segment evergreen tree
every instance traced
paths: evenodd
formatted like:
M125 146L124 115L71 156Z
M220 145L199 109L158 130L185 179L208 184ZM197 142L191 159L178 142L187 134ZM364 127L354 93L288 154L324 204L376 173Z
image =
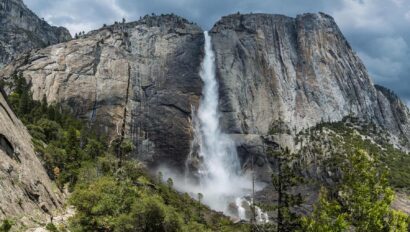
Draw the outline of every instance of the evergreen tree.
M386 172L380 171L379 162L362 150L359 150L347 156L344 162L340 164L343 177L340 185L332 188L332 192L326 191L322 191L321 197L313 214L303 219L303 229L307 231L329 231L325 228L339 228L333 231L342 231L349 226L353 227L357 231L407 231L407 216L390 208L394 195L393 190L389 187Z
M337 201L327 199L328 193L326 189L322 188L319 196L319 200L314 209L313 213L308 217L303 217L301 221L303 231L308 232L326 232L330 231L337 232L341 232L345 231L349 228L349 224L346 219L348 214L342 213L341 206Z
M21 117L25 116L27 117L31 116L29 114L31 110L31 105L30 96L28 91L23 91L20 96L20 98L18 104L18 115Z
M14 92L21 96L22 93L28 91L28 85L25 79L22 74L23 73L18 73L20 74L14 74L12 77L12 78L14 81Z
M48 107L46 95L44 94L42 99L41 102L41 113L43 114L47 114L48 112Z
M292 213L292 208L296 207L302 204L302 196L299 194L291 194L291 189L301 183L301 179L296 173L292 164L294 158L287 147L283 152L276 152L271 149L268 150L269 155L274 158L276 162L276 167L277 171L272 175L272 182L275 190L277 194L277 231L292 231L296 230L300 227L300 223L299 218L293 211Z

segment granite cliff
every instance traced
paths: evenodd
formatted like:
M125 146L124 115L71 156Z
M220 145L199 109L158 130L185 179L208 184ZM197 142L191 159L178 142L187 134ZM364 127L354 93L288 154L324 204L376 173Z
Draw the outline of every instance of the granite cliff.
M210 32L216 57L217 78L219 82L221 118L223 129L236 138L242 162L245 167L251 154L256 155L258 164L266 175L270 169L263 150L266 141L274 142L283 147L293 147L293 135L302 130L323 121L340 121L344 117L350 115L372 122L390 132L395 140L408 140L410 136L409 110L399 99L383 88L375 87L363 64L348 43L331 17L323 13L299 15L295 18L269 14L228 15L217 22ZM193 110L197 107L203 84L198 74L204 43L201 28L175 15L147 16L136 22L115 24L89 33L81 38L27 53L0 71L0 78L6 81L16 72L21 72L30 83L34 98L41 99L44 94L49 102L61 102L78 116L88 120L91 125L108 132L114 137L123 135L132 138L136 147L135 156L151 164L166 163L171 166L183 169L193 136L191 119ZM278 136L265 138L272 127L281 128Z
M31 137L26 128L9 107L2 93L0 95L0 197L0 221L7 219L17 222L16 228L22 228L37 225L37 222L44 222L49 220L54 211L62 206L62 195L49 178L45 170L36 155L31 141Z
M78 117L84 119L90 127L108 134L111 141L118 138L130 138L135 146L133 156L153 167L163 164L184 171L189 152L195 151L193 121L202 95L203 83L199 75L200 67L204 54L204 35L200 27L176 15L145 16L138 21L105 26L73 40L65 29L52 27L38 18L26 8L21 0L9 0L0 2L0 12L4 15L0 32L0 63L9 63L0 70L0 79L6 93L10 93L13 75L21 73L30 85L34 100L42 100L44 96L49 104L60 103ZM297 134L322 122L338 122L348 116L366 125L370 123L388 134L384 137L397 147L404 150L409 148L410 130L409 109L392 91L374 84L362 62L352 49L331 17L323 13L298 15L294 18L280 15L264 14L235 14L224 17L216 23L209 33L212 39L219 93L220 120L223 132L234 138L243 171L255 166L258 180L269 182L276 162L266 156L266 146L273 146L275 150L287 147L296 152L303 152L302 160L307 162L320 153L303 151L309 146L303 147L297 140ZM0 194L0 218L19 217L28 225L34 220L45 221L54 210L60 208L62 199L59 193L54 193L51 182L35 155L28 132L7 105L6 100L0 95ZM322 180L328 178L329 173L314 164L306 167L309 178ZM318 140L310 146L323 147L322 140ZM260 198L273 194L261 191ZM310 188L303 192L313 193L318 189ZM194 166L202 161L198 159L190 163ZM310 139L307 134L302 139Z
M39 18L29 9L26 6L22 0L2 0L0 3L0 67L8 63L22 53L29 51L33 49L45 47L49 45L67 41L71 39L71 36L67 29L60 27L51 26L45 21Z
M62 43L32 52L20 57L2 70L2 76L5 81L13 72L21 72L31 85L34 99L40 99L45 95L48 102L61 102L79 117L89 120L91 126L109 133L112 138L124 135L132 138L135 144L137 157L152 164L157 164L162 161L167 161L169 165L181 168L190 150L190 141L192 137L191 120L191 106L197 106L201 94L202 84L198 73L202 55L203 37L201 28L175 15L145 17L137 22L116 24L91 32L77 40Z
M264 168L271 169L263 164L268 163L263 150L267 141L275 142L284 147L294 148L294 135L303 129L311 127L321 122L337 122L348 116L356 117L375 124L392 134L392 143L399 144L398 140L406 141L410 140L410 114L406 105L387 89L375 86L360 58L356 55L332 18L324 13L299 15L295 18L280 15L262 14L240 15L230 15L222 18L211 30L216 57L217 73L220 85L222 120L226 131L236 137L240 145L239 150L244 164L252 154L256 155L258 164ZM266 135L270 131L276 131L277 136L262 139L260 135ZM265 180L269 179L269 171L265 170Z

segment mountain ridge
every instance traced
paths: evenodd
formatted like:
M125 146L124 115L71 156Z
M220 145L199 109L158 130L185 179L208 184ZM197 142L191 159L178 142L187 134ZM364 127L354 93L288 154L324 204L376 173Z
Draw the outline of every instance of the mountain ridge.
M119 133L120 125L125 125L125 135L132 138L137 148L136 157L157 165L165 161L176 167L182 167L190 150L192 136L191 119L191 107L197 108L201 93L202 83L198 75L203 43L202 28L176 15L146 16L139 21L127 23L116 23L91 32L75 40L29 53L13 62L0 72L0 79L7 80L14 72L21 72L32 85L33 97L40 100L45 93L48 102L62 102L76 114L114 135ZM285 120L292 134L323 121L337 121L350 114L365 118L385 128L398 137L402 134L409 138L408 110L404 104L391 105L388 99L376 89L363 64L351 48L330 15L307 13L294 18L281 15L267 14L233 14L222 18L211 30L217 65L217 77L220 81L221 121L224 130L238 138L240 150L248 151L264 143L259 135L265 135L275 121ZM293 147L291 136L284 135L278 142L283 146ZM172 116L177 124L163 118L163 114ZM241 154L245 161L251 155ZM103 90L103 86L110 87L111 91ZM82 85L88 88L77 88ZM397 118L392 115L403 115ZM130 86L126 87L129 80Z
M309 141L310 129L349 118L360 121L367 121L389 132L383 139L403 150L408 150L410 136L409 109L392 91L374 84L366 69L343 35L331 16L321 13L307 13L293 17L271 14L234 14L226 16L219 20L210 31L215 55L216 75L219 86L219 107L222 130L234 139L244 173L255 170L256 180L271 184L273 173L277 167L274 159L267 154L267 148L274 148L277 153L287 147L294 152L302 152L304 141ZM86 122L88 127L109 135L109 140L112 144L125 138L130 140L133 150L130 156L147 164L151 172L156 172L159 166L165 165L183 173L188 165L197 168L202 159L194 154L198 149L194 143L193 121L202 95L203 83L199 75L204 45L203 31L199 26L173 14L146 16L135 22L117 22L80 36L76 39L25 52L0 70L0 82L9 94L13 91L15 74L21 74L29 84L34 99L52 105L57 103ZM319 138L303 156L303 161L311 165L307 171L311 177L320 180L328 178L329 173L316 167L316 143L323 142ZM41 167L37 167L46 186L40 190L40 197L44 197L46 210L60 207L59 195L47 198L44 193L52 188ZM4 149L0 150L0 162L9 161L9 144L15 144L8 138L16 136L8 130L5 136L11 143L3 142ZM35 164L39 163L31 147L26 149ZM26 136L24 142L31 145L26 128L19 128ZM0 122L8 125L14 123L7 119ZM316 190L309 189L305 192L314 195ZM47 212L41 212L42 220L48 216ZM306 136L297 137L302 132L307 132ZM189 155L195 158L187 164ZM33 206L27 197L27 205ZM6 167L2 173L10 172ZM409 210L406 203L402 208ZM367 129L367 124L359 125Z
M0 67L8 63L22 53L27 52L33 49L45 47L54 44L66 41L71 39L71 35L67 29L63 27L50 26L45 20L39 18L26 6L22 0L5 0L0 2Z

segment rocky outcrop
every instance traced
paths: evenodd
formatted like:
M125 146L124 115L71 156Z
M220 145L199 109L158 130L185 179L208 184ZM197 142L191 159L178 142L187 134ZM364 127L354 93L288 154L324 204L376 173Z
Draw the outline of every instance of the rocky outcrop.
M231 15L223 18L212 28L213 43L217 61L218 76L220 80L222 101L221 110L224 114L223 118L226 129L232 133L249 134L266 134L274 121L282 120L293 131L299 131L303 128L307 128L323 121L339 121L349 114L370 120L396 134L402 133L410 139L409 121L409 113L404 104L398 104L375 87L363 64L351 48L334 21L330 16L320 13L318 14L304 14L293 18L280 15L261 14L241 15Z
M51 182L38 158L35 155L31 141L31 137L23 124L16 116L10 108L2 94L0 94L0 197L0 221L7 219L15 221L18 224L13 228L19 228L35 226L37 222L42 222L47 221L55 210L62 206L61 195L58 190Z
M66 28L50 26L45 20L39 18L30 10L26 7L22 0L2 0L0 3L0 68L22 53L37 48L39 48L65 41L71 39L71 35Z
M191 120L191 106L197 106L202 91L202 82L198 73L202 55L203 39L202 30L197 26L175 15L163 15L146 17L137 22L115 24L90 33L78 39L34 51L22 57L3 69L0 75L5 80L16 72L21 72L31 84L34 99L41 99L45 94L48 102L59 102L70 108L76 115L89 121L90 125L108 133L113 137L124 135L134 140L137 157L153 165L164 162L171 166L183 169L183 164L190 149L190 142L192 138Z
M397 97L393 98L383 90L375 87L362 62L351 48L332 18L324 13L299 15L295 18L280 15L262 14L241 15L237 14L224 17L212 28L211 32L217 63L217 73L220 84L221 107L223 124L228 133L243 135L244 141L241 145L245 151L254 149L256 141L247 139L253 135L266 135L270 129L281 130L282 135L274 140L283 146L293 147L292 135L305 128L311 127L322 121L339 121L347 115L355 116L372 122L386 129L394 135L410 139L409 109ZM276 122L282 122L288 129L277 127ZM258 144L263 147L263 141Z

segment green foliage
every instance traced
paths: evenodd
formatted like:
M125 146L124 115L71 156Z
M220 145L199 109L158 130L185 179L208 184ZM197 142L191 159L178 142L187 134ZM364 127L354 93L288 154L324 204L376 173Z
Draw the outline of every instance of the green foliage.
M135 226L136 230L143 231L161 232L162 231L183 231L183 220L180 214L179 214L171 207L167 206L163 203L161 198L157 197L152 197L148 196L141 199L138 203L133 206L133 218L137 218Z
M76 215L71 220L71 231L170 231L214 231L220 229L226 231L243 231L242 228L247 228L246 225L241 227L233 224L223 216L213 212L203 205L203 210L208 220L204 220L197 215L198 203L186 194L181 195L173 190L169 185L156 182L151 179L141 164L135 161L127 160L123 162L121 168L117 165L119 161L114 155L99 158L93 163L89 163L79 170L77 185L69 200L70 204L74 205L77 211Z
M14 223L12 221L5 219L7 220L3 220L2 224L0 226L0 232L9 232L11 229Z
M357 228L361 231L381 231L387 227L385 219L390 213L390 205L394 197L394 193L392 189L388 187L388 183L385 172L379 171L376 167L376 161L363 150L359 150L350 155L346 163L342 167L343 177L342 184L339 188L339 199L343 202L349 203L343 207L343 211L347 212L349 216L349 221Z
M316 133L326 128L329 130L330 144L329 152L334 157L335 153L348 154L353 153L358 149L364 150L379 160L378 166L384 169L386 165L389 172L388 179L391 186L395 188L399 188L406 191L410 189L410 164L410 156L406 153L392 146L389 142L388 136L381 128L377 128L374 124L359 122L357 118L346 117L342 122L332 123L323 123L319 124L312 130L310 130L310 139L311 143L317 141L323 145L324 138L322 133ZM323 153L320 149L317 153ZM363 136L367 136L366 140ZM301 140L300 136L297 140Z
M313 214L308 218L303 219L304 230L311 231L328 231L327 228L337 228L337 231L342 231L349 226L353 227L358 231L407 231L407 216L389 209L394 197L394 191L389 187L386 173L378 168L378 161L363 150L358 150L346 156L343 162L339 163L342 171L342 179L339 185L332 189L332 192L328 192L322 191L320 200Z
M287 134L291 135L292 133L290 129L286 123L280 118L279 120L274 121L271 125L269 129L269 134L273 135L276 134Z
M104 140L96 136L89 130L85 130L84 123L77 119L67 111L63 110L61 106L54 104L48 105L45 95L41 101L33 101L29 86L21 74L14 76L13 93L9 96L9 100L13 109L19 117L26 125L33 138L33 142L36 152L42 160L47 172L52 179L56 180L57 185L61 188L68 183L71 190L76 183L78 173L82 163L92 162L93 159L104 154L107 148Z
M342 212L340 204L336 201L327 199L328 194L326 189L322 188L319 196L319 200L314 209L313 213L308 217L302 217L301 223L302 225L303 231L310 232L326 232L331 231L338 232L342 232L348 230L349 224L346 220L347 214Z
M48 223L46 226L47 231L54 232L58 232L58 230L56 226L52 223Z
M38 120L35 125L32 125L32 127L36 127L39 129L38 132L39 133L43 132L43 141L46 143L48 143L54 140L58 140L60 135L59 132L61 132L61 126L57 122L50 120L46 118L42 118Z
M26 125L33 138L35 149L50 177L55 180L60 189L67 184L72 192L69 203L76 207L76 214L70 220L70 231L188 231L245 231L249 229L248 225L235 225L227 218L221 214L214 212L199 203L186 194L181 194L173 190L173 180L169 178L165 184L160 181L153 181L141 164L129 159L128 155L134 150L133 142L129 139L122 137L115 138L108 147L104 135L98 136L81 121L57 104L48 104L45 96L39 101L34 101L29 86L21 75L14 75L13 92L8 98L13 109ZM8 231L11 224L8 220L2 224L2 231ZM53 224L48 224L46 228L50 231L58 231ZM198 216L198 205L201 212ZM162 173L157 179L162 179Z
M133 142L129 139L124 139L120 145L121 152L124 154L128 154L134 150L134 146Z
M70 203L75 206L78 212L72 220L74 231L86 231L111 229L113 231L118 231L119 223L124 223L124 216L130 213L132 204L134 204L138 192L137 188L124 182L118 182L112 177L109 176L100 178L88 185L84 186L79 185L73 193L70 199ZM81 226L80 230L77 229Z
M277 224L277 231L294 231L299 229L300 225L300 217L292 210L296 207L300 206L303 202L301 194L291 193L292 188L302 183L302 178L296 172L295 168L292 164L292 161L296 160L295 155L290 153L288 148L281 152L275 151L269 148L268 151L268 155L274 159L276 164L276 170L272 175L272 183L276 193L278 197L276 206L277 216L276 220Z
M387 218L388 225L389 231L394 232L404 232L408 231L409 221L409 216L406 214L402 212L394 210L391 210L390 213Z

